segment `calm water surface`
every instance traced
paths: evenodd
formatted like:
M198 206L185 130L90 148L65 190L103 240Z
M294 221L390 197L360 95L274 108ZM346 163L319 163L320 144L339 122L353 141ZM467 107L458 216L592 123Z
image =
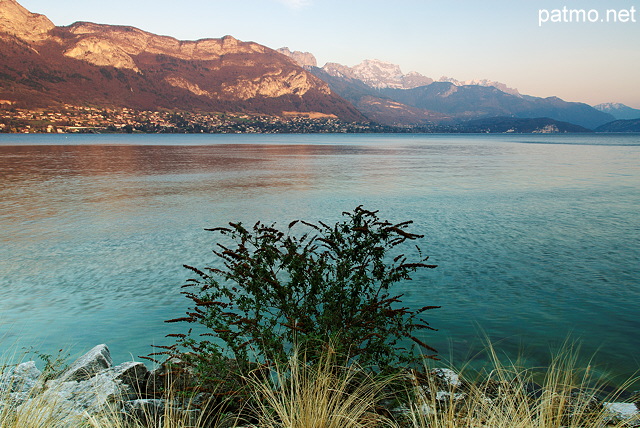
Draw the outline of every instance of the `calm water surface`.
M550 351L569 335L582 340L583 353L589 358L595 351L602 368L627 377L640 368L640 136L589 135L585 136L282 135L198 136L143 135L53 136L0 135L0 348L10 351L27 345L52 354L63 347L74 355L99 343L108 343L117 362L152 352L150 344L168 344L164 335L179 328L162 320L182 316L189 303L178 292L189 275L181 264L203 266L212 261L213 235L202 230L232 221L275 221L283 227L294 219L337 221L341 212L362 204L392 221L415 220L415 231L426 235L421 245L439 267L400 287L411 306L439 305L443 308L428 314L431 325L439 329L423 337L447 358L462 362L482 346L482 334L487 333L500 349L513 355L522 349L532 364L543 364Z

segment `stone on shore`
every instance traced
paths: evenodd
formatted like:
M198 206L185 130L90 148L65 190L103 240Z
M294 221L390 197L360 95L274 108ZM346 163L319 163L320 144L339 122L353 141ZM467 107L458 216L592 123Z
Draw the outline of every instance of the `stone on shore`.
M89 379L101 371L110 368L112 365L112 360L109 349L104 343L96 346L69 366L69 368L63 372L61 376L56 379L56 382L80 381Z
M612 403L607 402L602 403L608 414L608 422L617 424L622 423L630 427L640 427L640 411L635 403L620 403L616 402Z
M90 420L121 418L124 427L129 420L149 427L158 426L166 417L179 419L192 426L199 418L217 417L221 415L209 415L205 409L210 395L203 391L195 394L187 404L179 395L167 398L166 393L176 387L185 391L198 377L180 362L174 359L149 372L145 365L139 362L126 362L114 367L107 345L98 345L74 362L55 379L44 383L44 376L32 361L9 367L0 375L0 413L13 412L17 420L39 421L37 426L83 426ZM434 369L425 373L409 371L407 377L415 395L414 402L389 411L393 415L406 419L417 414L426 416L441 412L451 412L463 407L468 397L473 396L472 385L451 369ZM640 394L636 393L622 395L627 402L602 402L588 392L577 389L567 399L565 410L569 416L574 411L585 411L604 418L606 423L640 428L640 410L636 404ZM508 383L490 379L479 386L481 396L487 403L498 402L505 397L518 392ZM538 398L537 389L526 385L530 399ZM239 409L225 408L232 415L239 415ZM20 422L11 426L26 426Z
M113 368L109 348L105 345L98 345L72 363L62 374L44 385L40 384L41 373L36 367L34 362L23 363L4 373L0 378L0 390L9 391L11 400L4 403L19 413L37 411L44 414L38 416L49 420L78 420L106 413L117 413L121 411L125 402L139 398L142 389L146 383L148 371L145 365L139 362L126 362Z
M28 399L31 392L39 386L39 382L42 372L36 366L34 361L29 361L17 365L11 368L0 376L0 396L5 399L8 398L8 405L15 407L23 403Z

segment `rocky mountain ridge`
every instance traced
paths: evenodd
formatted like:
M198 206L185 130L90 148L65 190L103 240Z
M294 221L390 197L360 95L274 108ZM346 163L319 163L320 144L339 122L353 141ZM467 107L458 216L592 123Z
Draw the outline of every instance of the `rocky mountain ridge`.
M598 110L612 115L615 119L620 120L625 120L640 119L640 109L635 109L623 104L619 103L602 103L593 107Z
M133 58L144 53L148 54L165 55L187 61L210 61L219 59L222 55L237 54L266 53L268 48L251 42L245 43L239 41L231 36L226 36L220 39L204 39L196 41L182 41L166 36L160 36L132 27L105 25L86 22L77 22L66 28L71 35L75 36L71 42L66 44L65 56L85 61L98 66L109 66L141 72ZM322 88L327 92L327 88Z
M460 81L456 79L443 76L437 82L448 82L453 84L456 86L474 86L493 87L511 95L520 96L518 89L510 87L503 83L486 79L473 79L464 81Z
M288 56L296 60L304 55L306 68L328 84L337 93L348 100L370 119L386 125L397 126L427 126L494 117L533 118L548 118L561 122L566 122L592 129L615 119L607 112L599 111L583 103L568 103L556 97L541 98L519 94L518 90L496 81L485 79L461 81L443 76L437 81L416 72L404 73L398 65L378 60L366 60L353 67L335 63L327 63L321 68L310 64L317 62L312 54L299 52Z
M376 89L390 88L399 89L408 89L431 84L434 80L415 72L404 74L398 65L383 61L377 60L365 60L349 69L349 76L360 80L369 86ZM333 64L327 64L322 68L330 74L338 68Z
M132 27L79 22L66 27L56 27L46 17L29 12L14 0L0 0L0 99L17 107L38 107L64 104L135 108L148 110L173 109L262 113L280 115L285 112L317 113L334 116L347 121L367 121L349 102L334 94L327 84L285 56L261 44L240 41L230 36L192 41L181 41L171 37L157 35Z
M301 66L306 68L313 67L317 67L317 61L314 55L308 52L294 51L290 51L288 47L283 47L276 50L279 51L278 52L293 59L297 63Z
M325 64L322 68L326 73L334 77L357 79L369 86L376 89L390 88L395 89L411 89L421 86L425 86L437 81L414 71L403 73L399 65L376 59L367 59L353 67L331 62ZM490 87L494 87L512 95L519 95L519 91L503 83L487 79L475 79L463 81L443 76L437 82L450 82L457 86L465 86L472 85ZM278 48L278 52L290 57L300 65L307 68L317 67L317 60L311 52L293 51L286 47Z
M194 112L221 112L295 116L333 117L346 122L375 122L389 126L430 126L493 117L536 118L547 117L557 121L572 123L592 129L615 119L612 115L581 103L568 103L555 97L541 98L523 95L501 83L489 80L460 81L445 77L437 81L416 72L404 73L398 65L378 60L366 60L353 67L330 62L319 68L313 54L282 48L276 51L257 43L239 41L231 36L193 41L183 41L170 37L157 35L132 27L79 22L65 27L57 27L43 15L31 13L14 0L0 0L0 105L24 109L66 105L158 111L163 110L180 110Z
M32 13L13 0L0 0L0 30L24 40L33 42L41 40L47 37L47 33L52 30L55 26L46 16L40 14Z

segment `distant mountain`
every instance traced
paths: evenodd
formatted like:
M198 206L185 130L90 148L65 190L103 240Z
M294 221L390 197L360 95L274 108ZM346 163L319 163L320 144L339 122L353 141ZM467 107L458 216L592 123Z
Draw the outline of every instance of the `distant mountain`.
M640 110L632 108L620 103L605 103L597 105L593 107L598 110L612 115L616 119L640 119Z
M353 67L328 62L321 68L311 65L317 62L311 53L292 53L280 50L293 58L306 58L298 61L319 78L328 83L334 91L352 103L369 119L386 125L407 126L421 126L445 123L454 123L478 118L501 117L530 118L548 118L561 122L567 122L591 129L613 120L613 116L582 103L570 103L555 97L544 98L522 95L517 90L499 82L483 79L463 81L444 77L437 81L415 72L404 74L398 65L378 60L366 60Z
M230 36L194 41L180 41L170 37L160 36L130 27L79 22L66 27L57 27L44 16L31 13L14 0L0 0L0 104L29 108L67 104L103 107L125 107L148 110L169 109L198 110L212 112L247 112L279 115L283 112L314 112L351 121L365 121L364 116L352 105L334 93L327 84L282 54L256 43L239 41Z
M277 49L277 53L278 52L291 58L299 65L306 68L309 67L317 67L317 61L314 55L308 52L294 51L293 52L287 47Z
M404 74L399 65L384 61L375 60L365 60L352 68L336 63L327 63L321 68L329 75L335 77L345 77L358 80L375 89L389 88L400 89L410 89L431 84L435 80L414 71ZM512 95L519 95L519 91L503 83L486 79L476 79L463 81L443 76L437 81L452 83L457 86L475 85L479 86L494 87ZM299 51L291 52L286 46L277 51L292 58L300 65L308 69L317 66L317 60L312 53Z
M0 107L33 108L68 105L98 107L125 107L140 110L183 110L188 111L300 115L338 118L348 121L375 121L384 125L415 126L450 125L470 120L497 117L528 118L547 118L593 128L615 120L613 116L581 103L569 103L554 97L544 99L523 95L501 83L489 80L459 81L444 77L439 82L415 72L404 74L398 65L378 60L366 60L352 68L331 62L320 68L313 54L282 48L276 51L256 43L240 41L232 37L186 41L153 34L131 27L78 22L66 27L57 27L43 15L31 13L14 0L0 0Z
M403 74L399 66L391 63L378 60L366 60L350 69L353 76L373 88L380 89L385 88L408 89L426 85L433 83L433 79L422 75L416 72L411 72L407 74ZM323 67L330 75L335 66L328 64Z
M478 119L464 122L459 125L461 130L465 132L482 133L588 133L592 131L580 126L565 122L558 121L548 118L532 118L492 117L494 118Z
M435 83L433 79L414 71L404 74L398 65L383 61L377 60L365 60L354 67L349 67L334 63L327 63L323 68L324 71L333 76L338 77L348 77L360 80L369 86L376 89L384 89L388 88L397 89L411 89ZM443 76L438 80L441 82L450 82L457 86L473 85L491 87L496 87L496 88L513 95L519 95L518 90L510 87L502 83L485 79L477 79L465 81L461 81Z
M640 132L640 117L639 119L621 120L614 121L601 126L595 129L596 132L603 132L626 133L635 133Z
M447 82L452 83L457 86L468 86L472 85L475 86L494 87L504 92L509 94L518 96L520 94L518 90L510 87L503 83L486 79L475 79L464 81L459 81L459 80L443 76L437 81L442 82Z
M611 120L611 115L599 111L583 103L576 103L566 102L556 97L542 98L527 96L516 96L508 94L493 87L487 87L475 85L457 86L448 82L435 82L430 85L407 90L387 89L380 90L381 95L410 106L435 111L461 119L469 119L486 117L509 116L521 118L534 118L547 117L556 120L571 123L592 129Z
M334 64L327 64L323 68L311 67L310 71L319 78L328 83L332 90L355 105L368 119L383 124L393 126L423 126L453 119L448 115L407 105L382 95L379 90L368 85L354 75L350 68Z
M535 118L547 117L558 121L571 123L591 129L611 121L614 117L582 103L569 103L555 97L541 98L523 95L514 95L498 89L494 86L472 85L458 86L450 82L434 82L430 84L406 89L389 87L371 87L371 80L362 80L351 68L335 64L328 64L321 68L309 68L315 75L329 84L334 91L351 102L366 116L381 123L392 125L421 125L446 122L459 122L478 118L499 117ZM399 115L400 111L412 113ZM379 100L372 104L371 99Z

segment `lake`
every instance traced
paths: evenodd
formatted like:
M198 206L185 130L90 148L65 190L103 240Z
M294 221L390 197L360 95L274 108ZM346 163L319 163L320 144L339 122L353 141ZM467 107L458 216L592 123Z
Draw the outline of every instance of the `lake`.
M7 353L18 354L21 348L32 346L41 352L54 354L61 348L75 356L99 343L107 343L117 363L153 352L151 344L171 344L164 336L181 328L162 321L183 316L189 301L178 293L190 274L181 265L205 266L213 262L214 235L203 230L233 221L278 223L283 229L292 219L333 222L359 205L380 211L380 216L395 222L414 220L412 231L426 235L419 244L438 268L415 276L413 281L398 286L409 306L439 305L443 308L425 313L436 332L424 333L423 340L439 349L442 358L461 364L482 348L485 333L508 356L522 352L530 364L545 364L550 352L569 336L580 341L585 359L596 354L597 368L626 378L640 369L640 135L14 135L0 134L0 347Z

